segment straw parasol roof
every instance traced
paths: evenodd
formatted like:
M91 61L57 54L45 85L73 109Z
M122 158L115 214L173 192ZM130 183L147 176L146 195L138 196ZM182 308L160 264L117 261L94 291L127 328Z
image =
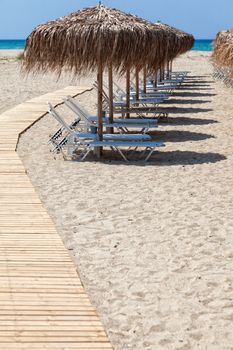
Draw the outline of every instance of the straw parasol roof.
M64 67L75 74L81 74L88 71L92 71L101 63L103 69L111 63L115 69L123 72L131 68L136 68L140 69L146 65L151 67L157 63L159 64L165 60L165 53L163 49L166 42L167 34L162 28L156 28L148 22L136 16L114 9L108 8L100 4L99 6L86 8L68 15L46 23L36 27L26 40L26 46L24 54L23 67L26 71L40 72L49 70L57 72L59 75Z
M161 63L166 59L166 54L163 49L166 44L167 33L161 28L156 28L150 23L143 19L133 15L125 13L116 9L108 8L100 3L98 6L86 8L49 22L40 25L34 29L27 39L24 53L23 68L26 72L45 72L49 70L60 74L63 69L67 69L75 75L97 70L98 92L97 100L98 110L98 132L100 139L102 139L103 129L102 118L103 110L102 106L103 70L110 67L122 73L127 71L128 77L130 69L140 69L145 66L156 70Z
M171 26L161 22L158 22L154 24L162 29L166 30L170 35L170 39L168 45L168 60L172 60L177 57L177 56L186 52L192 48L194 43L194 39L193 35Z
M212 55L212 60L219 65L231 68L233 68L233 28L217 33L216 38L214 44L214 51Z

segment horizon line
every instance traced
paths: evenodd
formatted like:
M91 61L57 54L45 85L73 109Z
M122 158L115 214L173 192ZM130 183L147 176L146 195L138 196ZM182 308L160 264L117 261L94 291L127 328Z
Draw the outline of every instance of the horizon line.
M13 40L11 41L15 40L24 41L26 40L26 38L22 39L23 38L0 38L0 40ZM216 40L213 38L195 38L195 40Z

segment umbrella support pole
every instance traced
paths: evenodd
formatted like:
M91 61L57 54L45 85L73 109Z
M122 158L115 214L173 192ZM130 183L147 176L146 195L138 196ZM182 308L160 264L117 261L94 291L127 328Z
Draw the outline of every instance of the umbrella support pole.
M162 66L160 66L159 71L159 82L162 82Z
M139 73L138 69L136 69L135 78L136 95L135 98L136 96L136 100L139 100Z
M154 76L154 85L153 83L155 89L157 87L158 73L156 72Z
M167 63L167 67L166 78L169 79L170 77L170 65L168 60Z
M103 114L103 69L102 64L103 63L99 62L98 67L97 79L98 89L97 97L98 113L97 112L98 118L98 136L100 141L104 140L103 139L103 118L102 120ZM95 152L98 159L100 159L102 155L103 149L102 147L97 147Z
M146 67L144 67L143 72L143 84L144 88L143 89L144 93L147 93L147 71Z
M109 64L108 73L108 78L109 96L109 123L112 124L113 124L114 113L113 104L113 74L112 63ZM114 130L112 126L111 128L107 128L107 133L109 133L113 134L114 132Z
M131 70L127 69L126 74L126 109L128 110L130 107L130 71ZM130 118L130 114L128 111L126 114L126 118Z
M166 79L165 78L165 64L163 64L162 69L162 80Z
M170 75L172 73L173 65L173 61L171 59L170 64Z

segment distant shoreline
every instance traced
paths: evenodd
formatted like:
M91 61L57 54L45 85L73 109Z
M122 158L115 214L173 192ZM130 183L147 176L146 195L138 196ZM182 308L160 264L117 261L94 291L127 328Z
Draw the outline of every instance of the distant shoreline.
M23 49L0 49L0 60L9 59L16 59L19 55L23 53ZM211 51L207 50L191 50L188 52L203 53L211 53Z
M6 51L4 52L11 51L12 51L11 56L14 51L23 50L25 46L26 40L22 39L0 39L0 51ZM192 49L192 51L205 51L209 52L213 51L212 45L213 43L213 39L196 39L195 42L194 46ZM1 54L0 57L1 57L5 56ZM8 57L8 54L4 55Z

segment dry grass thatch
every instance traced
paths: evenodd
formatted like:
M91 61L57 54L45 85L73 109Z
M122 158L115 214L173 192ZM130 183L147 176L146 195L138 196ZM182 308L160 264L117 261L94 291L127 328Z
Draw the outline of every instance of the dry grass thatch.
M156 22L155 25L167 31L170 35L170 41L168 44L168 54L169 60L172 60L178 56L188 51L193 47L194 43L194 39L193 35L185 32L181 30L160 22Z
M33 31L27 39L24 55L23 66L24 70L36 72L51 70L60 74L64 67L75 74L79 74L94 70L101 62L103 69L111 63L114 69L124 72L128 69L136 68L139 70L144 66L155 70L166 61L168 54L165 49L169 36L168 30L155 25L136 16L100 5L95 7L86 8L61 18L38 26Z
M216 38L214 44L214 51L212 55L212 60L217 64L221 66L226 67L233 68L233 29L230 29L217 33Z

